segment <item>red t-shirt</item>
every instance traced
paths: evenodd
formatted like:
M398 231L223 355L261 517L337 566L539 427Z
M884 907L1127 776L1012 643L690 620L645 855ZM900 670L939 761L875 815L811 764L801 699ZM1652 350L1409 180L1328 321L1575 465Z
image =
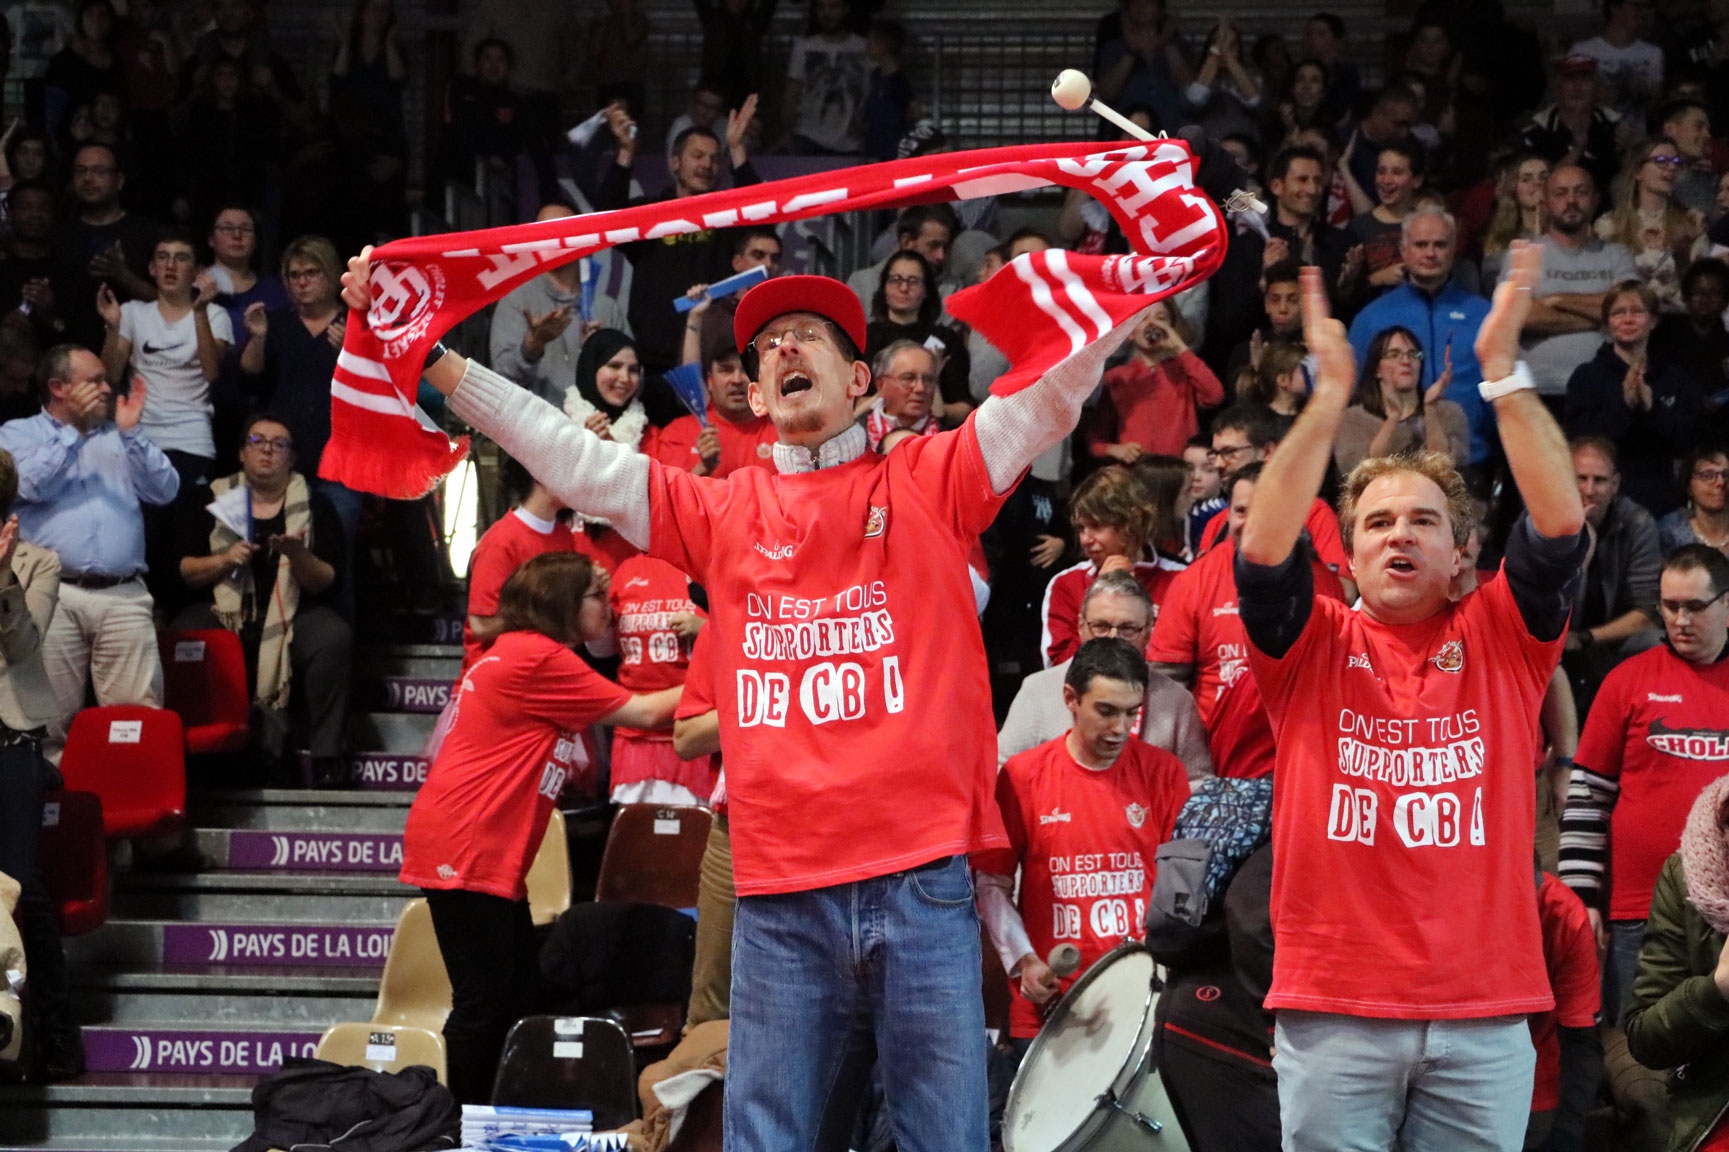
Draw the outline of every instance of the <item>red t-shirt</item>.
M1336 574L1343 576L1349 573L1349 562L1345 553L1336 514L1325 502L1318 498L1313 501L1304 523L1319 559ZM1219 539L1226 529L1229 510L1228 506L1219 511L1209 520L1200 537L1200 547L1204 553L1216 547L1212 542Z
M574 652L537 632L514 631L503 634L462 678L449 733L411 807L404 836L401 882L423 888L477 891L517 901L526 896L525 877L544 836L552 808L579 756L581 731L628 702L631 694L592 671Z
M1621 783L1610 827L1610 920L1646 920L1655 884L1665 860L1676 851L1689 813L1703 786L1729 772L1729 660L1701 666L1681 659L1665 643L1625 661L1609 673L1591 706L1575 758L1577 765Z
M1109 425L1097 427L1088 445L1096 456L1104 444L1135 442L1146 452L1180 457L1188 440L1198 432L1198 408L1212 408L1224 400L1224 388L1216 375L1194 352L1186 351L1153 367L1137 354L1126 363L1103 373L1103 384L1109 403L1100 405L1097 419Z
M1233 569L1235 545L1229 540L1202 555L1172 582L1150 638L1146 657L1153 662L1192 665L1195 699L1209 738L1209 748L1218 776L1255 779L1272 773L1274 761L1274 739L1254 677L1248 673L1248 638L1239 618ZM1316 595L1344 599L1339 580L1324 564L1313 562Z
M689 578L663 561L640 554L622 562L613 575L609 595L616 630L620 660L617 682L634 693L652 692L683 684L689 661L689 650L669 622L672 616L688 612L707 617L689 598ZM621 727L616 731L631 736L645 736L670 742L670 727L652 733Z
M700 716L716 710L713 683L712 661L710 657L712 630L705 627L698 635L691 651L683 690L674 715L675 721ZM710 757L717 773L709 804L717 815L725 815L727 810L725 776L719 752Z
M1055 574L1047 585L1042 609L1043 631L1040 644L1048 668L1074 657L1080 645L1079 622L1081 606L1086 592L1097 577L1098 569L1089 559ZM1153 606L1153 614L1155 621L1171 584L1184 567L1181 563L1162 557L1154 561L1136 561L1132 573L1147 591Z
M1186 770L1174 754L1138 740L1128 740L1113 767L1101 771L1083 767L1068 753L1065 734L1009 759L998 776L996 793L1011 847L981 854L973 861L980 870L1005 876L1021 867L1020 910L1035 953L1044 959L1056 943L1071 942L1080 948L1082 959L1075 976L1061 981L1064 990L1104 954L1127 940L1140 938L1155 872L1156 849L1170 839L1178 815L1190 793ZM1039 1007L1019 994L1018 981L1011 981L1011 1036L1024 1039L1037 1035L1040 1024Z
M710 425L718 431L721 447L720 457L712 476L722 479L741 468L750 467L774 469L772 446L778 441L778 433L770 420L754 418L740 423L724 418L711 403L706 413ZM652 441L644 448L646 454L669 466L691 471L701 462L695 446L704 428L693 414L677 418L655 432Z
M1533 1014L1528 1019L1537 1056L1532 1111L1549 1111L1558 1108L1561 1072L1558 1028L1593 1028L1600 1005L1600 975L1595 938L1583 900L1555 876L1545 873L1537 894L1545 962L1556 1005L1552 1011Z
M605 526L579 523L574 534L574 550L588 557L597 565L609 573L615 572L621 563L641 552L615 530Z
M709 591L715 679L727 766L736 887L740 896L792 892L879 876L940 858L1006 843L994 802L994 728L986 661L966 562L973 542L995 516L1006 496L995 494L971 421L952 432L909 440L886 457L867 452L844 464L792 475L745 468L718 482L650 462L651 552L696 578Z
M1385 625L1332 599L1317 598L1301 635L1282 658L1274 660L1249 644L1250 661L1277 740L1274 799L1275 868L1271 904L1276 943L1274 981L1266 1007L1403 1019L1471 1018L1546 1011L1555 1005L1543 960L1532 864L1535 799L1530 766L1536 762L1540 704L1559 657L1562 638L1545 643L1531 636L1502 576L1419 624Z
M568 524L556 520L550 532L543 533L525 519L518 509L496 521L480 539L471 558L467 616L491 617L497 613L499 594L505 582L523 562L541 553L578 551L576 538ZM485 648L474 634L465 616L463 630L463 673L472 667Z

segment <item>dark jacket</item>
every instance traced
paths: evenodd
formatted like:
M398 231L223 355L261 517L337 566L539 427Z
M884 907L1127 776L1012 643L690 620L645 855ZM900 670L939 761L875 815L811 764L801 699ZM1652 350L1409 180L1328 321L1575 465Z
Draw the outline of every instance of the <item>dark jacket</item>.
M1704 401L1700 387L1673 362L1650 358L1645 378L1653 393L1653 406L1649 412L1635 411L1625 403L1623 383L1629 367L1606 341L1594 358L1575 369L1567 385L1564 426L1568 436L1599 435L1614 441L1620 453L1621 493L1639 503L1654 516L1661 516L1678 505L1673 461L1694 446L1703 431Z
M1717 988L1713 977L1726 937L1709 926L1689 901L1680 853L1667 859L1656 885L1625 1026L1630 1054L1648 1068L1667 1070L1670 1125L1669 1152L1691 1152L1729 1110L1729 1002Z
M1662 561L1655 521L1649 512L1621 494L1614 499L1601 526L1593 559L1576 594L1573 627L1595 627L1637 608L1654 615ZM1597 597L1602 605L1600 611L1586 611Z
M461 1112L449 1090L438 1083L433 1069L415 1065L395 1074L342 1066L316 1059L288 1057L280 1071L256 1084L252 1094L255 1117L255 1133L232 1152L265 1152L270 1149L329 1149L333 1152L394 1152L456 1148L460 1133Z

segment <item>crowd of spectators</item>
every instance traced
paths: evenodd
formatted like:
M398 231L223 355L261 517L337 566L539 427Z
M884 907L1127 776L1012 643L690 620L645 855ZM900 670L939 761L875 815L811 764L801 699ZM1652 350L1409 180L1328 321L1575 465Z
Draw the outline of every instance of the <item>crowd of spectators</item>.
M1667 1068L1729 1047L1724 966L1681 1007L1639 954L1655 891L1668 941L1684 916L1666 863L1702 790L1729 771L1724 651L1729 532L1729 5L1710 0L1699 22L1638 0L1606 0L1594 36L1554 42L1486 3L1422 6L1376 68L1349 57L1343 21L1317 12L1293 39L1234 20L1182 21L1159 0L1126 0L1098 23L1092 72L1099 95L1155 133L1197 123L1236 156L1267 213L1233 212L1224 266L1207 282L1154 307L1105 376L1075 436L1037 459L970 560L1007 758L1062 733L1064 671L1088 640L1126 639L1152 662L1139 737L1174 754L1191 778L1270 774L1274 744L1236 616L1232 558L1262 467L1307 403L1316 370L1298 319L1299 267L1318 267L1359 369L1323 495L1366 458L1427 449L1455 462L1479 507L1473 568L1492 573L1521 510L1481 379L1475 341L1515 240L1541 247L1542 274L1520 342L1540 394L1567 434L1592 546L1545 707L1538 836L1541 904L1551 945L1587 922L1601 973L1603 1023L1628 1027L1624 1058ZM342 785L364 496L317 476L343 325L340 254L406 228L410 167L403 50L391 0L363 0L338 24L326 76L297 77L251 0L212 0L206 24L155 0L83 0L37 57L24 111L0 142L0 485L19 543L0 531L0 598L18 584L41 628L38 653L3 646L0 754L37 737L50 763L85 703L162 703L157 627L224 627L242 637L253 699L272 718L295 710L317 783ZM780 72L768 44L776 0L698 0L702 74L666 135L644 150L649 20L635 0L608 0L590 27L533 0L486 0L470 22L427 176L471 180L476 166L534 174L540 221L757 182L753 157L789 153L841 166L942 146L906 65L917 40L865 2L815 0ZM703 476L774 466L775 431L748 399L755 356L733 343L731 297L709 298L709 284L754 268L779 276L791 234L743 226L623 244L629 275L590 285L574 262L522 284L490 312L489 364L599 435ZM1127 251L1126 239L1093 199L1073 193L1008 228L991 202L920 205L882 222L874 259L847 279L865 309L872 384L856 412L872 451L961 424L1008 362L946 310L946 298L1032 250ZM465 667L499 636L499 592L521 562L545 551L586 553L617 627L580 629L590 661L639 694L682 684L706 618L702 591L594 518L575 517L507 461L513 508L479 542L466 606ZM719 768L662 727L615 733L608 761L614 799L707 803ZM1535 1030L1562 1052L1538 1096L1537 1147L1576 1147L1594 1087L1575 972L1566 1005ZM1356 599L1336 514L1322 498L1303 523L1317 596ZM1653 1038L1655 1016L1673 1033L1691 1009L1717 1030L1714 1049ZM424 559L438 555L413 506L394 512ZM594 83L576 102L594 131L565 140L578 71Z

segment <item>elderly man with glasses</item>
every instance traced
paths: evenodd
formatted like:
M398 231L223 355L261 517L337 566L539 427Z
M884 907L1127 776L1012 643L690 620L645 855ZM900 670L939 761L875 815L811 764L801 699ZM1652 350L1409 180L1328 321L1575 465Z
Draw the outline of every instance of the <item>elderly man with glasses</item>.
M860 415L858 422L865 429L870 449L879 450L885 437L894 432L905 431L917 435L932 435L940 430L940 421L934 413L941 363L933 352L912 340L895 340L882 349L873 360L873 381L879 395Z

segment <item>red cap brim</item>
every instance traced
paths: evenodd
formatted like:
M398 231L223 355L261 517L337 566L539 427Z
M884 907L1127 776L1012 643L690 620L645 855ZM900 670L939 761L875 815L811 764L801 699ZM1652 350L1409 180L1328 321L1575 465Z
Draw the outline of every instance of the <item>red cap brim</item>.
M762 328L776 317L792 313L810 313L829 319L847 333L861 354L866 345L866 319L863 307L855 293L842 282L825 276L793 275L769 279L743 295L735 314L734 337L741 354Z

